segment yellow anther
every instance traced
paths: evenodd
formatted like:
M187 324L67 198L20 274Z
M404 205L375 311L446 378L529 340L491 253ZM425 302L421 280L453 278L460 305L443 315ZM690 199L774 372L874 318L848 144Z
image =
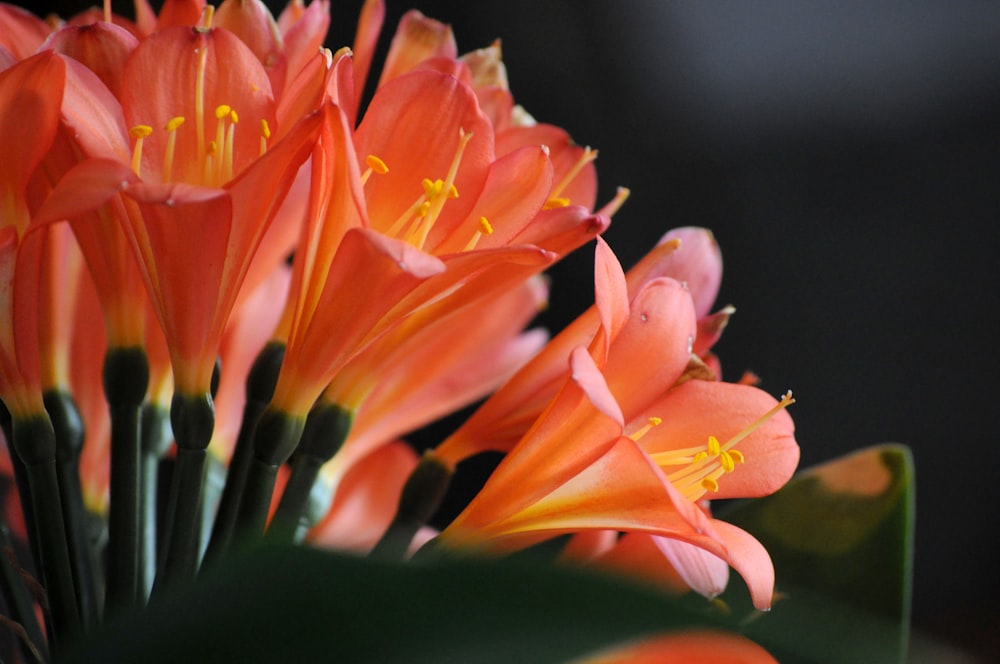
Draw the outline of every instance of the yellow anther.
M435 198L440 194L443 187L443 181L440 179L433 181L425 177L421 182L422 187L425 193L426 199L431 199Z
M630 189L623 187L618 187L615 196L605 205L600 209L597 213L610 218L618 211L627 200L631 193Z
M145 138L152 134L152 128L148 125L136 125L129 130L130 136L135 139L135 143L132 156L132 168L137 176L141 176L141 168L143 144Z
M222 104L217 106L214 113L217 119L221 120L232 113L232 110L230 106L226 104Z
M728 473L733 471L735 467L735 462L730 452L726 451L722 451L719 455L720 464L723 470Z
M168 133L167 143L164 152L163 169L163 176L164 182L170 182L172 179L172 174L174 155L176 147L176 140L177 130L186 120L183 116L175 116L166 123L165 128Z
M656 416L648 418L647 423L638 430L629 436L634 441L638 442L643 437L652 429L662 423L662 419Z
M561 208L566 207L570 205L570 199L566 198L554 197L547 200L543 206L545 210Z
M427 216L430 210L431 206L430 201L425 201L421 203L417 210L417 216L422 218Z
M714 493L719 492L719 486L717 481L709 477L705 477L701 482L701 487L707 491Z
M371 171L377 174L382 175L387 174L390 170L383 160L374 155L368 155L365 160L366 164Z
M715 456L719 455L721 448L720 444L718 440L715 436L709 436L707 447L708 455Z
M586 146L581 156L573 166L555 186L550 194L550 200L566 200L569 205L568 199L560 199L559 196L563 191L577 176L587 164L595 160L598 156L598 152Z
M489 221L485 216L481 216L479 220L479 232L485 235L490 235L494 232L492 226Z
M231 110L229 114L229 117L232 123L234 123L234 124L239 122L239 117L236 111L235 110Z
M203 11L200 25L197 27L202 30L210 30L212 27L215 9L213 5L207 4Z
M454 199L459 197L459 193L456 186L453 184L449 187L447 196Z

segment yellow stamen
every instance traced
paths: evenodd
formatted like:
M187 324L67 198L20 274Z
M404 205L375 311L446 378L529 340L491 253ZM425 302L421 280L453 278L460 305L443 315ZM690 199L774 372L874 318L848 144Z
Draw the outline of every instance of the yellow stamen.
M260 147L259 154L261 155L265 154L267 150L268 140L272 134L267 120L262 118L260 122Z
M582 155L573 166L556 185L549 196L550 202L555 201L566 201L565 205L555 205L552 207L563 207L569 204L569 198L560 198L560 195L563 191L577 176L587 164L595 160L598 156L598 152L586 146ZM550 204L546 202L546 207Z
M567 198L557 198L549 198L544 204L542 208L546 210L566 207L570 205L570 200Z
M626 201L630 197L631 190L625 187L618 187L615 196L604 206L597 212L598 214L609 217L613 217Z
M628 437L637 442L649 432L653 428L662 424L662 419L654 416L649 418L646 425L645 425Z
M381 175L387 174L390 170L383 160L374 155L368 155L366 158L366 164L374 173Z
M230 114L231 122L227 129L225 148L223 155L222 176L222 181L227 182L232 179L233 174L235 135L235 125L238 120L235 111Z
M174 156L176 144L176 137L177 129L184 123L185 119L183 116L176 116L167 122L165 129L168 134L163 163L163 176L164 182L170 182L172 178L172 172Z
M430 204L419 222L413 225L404 239L416 247L422 249L433 226L448 198L456 198L460 195L454 183L463 154L473 134L460 129L459 134L459 143L445 179L432 181L424 178L422 185L425 191L426 201Z
M206 142L204 119L204 95L207 55L207 48L203 47L199 49L199 57L195 82L195 109L196 143L198 147L198 163L204 163L206 159Z
M143 144L145 138L151 135L153 130L151 126L147 125L136 125L129 130L130 136L135 139L135 144L133 149L132 162L132 168L137 176L141 176L141 165Z
M667 475L668 479L689 499L693 501L700 499L707 492L717 492L719 488L718 480L727 473L733 472L736 466L745 462L745 454L732 448L772 417L795 401L789 391L782 398L777 405L723 444L714 436L709 436L707 443L703 448L676 449L665 452L650 454L651 459L661 467L683 465L684 467Z
M214 16L214 6L207 4L202 12L201 21L198 29L206 31L211 30Z
M463 251L472 251L477 245L480 239L484 236L492 235L494 231L492 226L485 216L481 216L478 223L478 227L473 236L464 248Z

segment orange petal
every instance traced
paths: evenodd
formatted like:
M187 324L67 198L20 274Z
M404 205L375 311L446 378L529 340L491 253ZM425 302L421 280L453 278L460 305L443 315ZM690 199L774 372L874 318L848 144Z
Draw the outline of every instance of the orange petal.
M460 142L460 131L472 135L463 153L454 183L460 197L448 200L436 222L443 229L454 228L468 218L484 186L490 165L494 160L492 127L479 109L473 91L452 77L423 69L391 81L378 89L354 137L358 156L375 155L388 165L389 173L370 179L365 186L369 217L373 228L387 232L398 218L423 194L422 179L444 179L450 170Z
M612 648L600 654L575 660L572 664L778 664L777 660L761 647L743 636L722 631L696 630L646 638L633 644Z
M674 384L687 365L696 329L694 310L690 295L686 288L674 280L663 278L648 282L631 303L628 319L612 342L604 373L628 420L632 419Z
M644 416L658 416L663 421L640 440L640 445L649 453L706 445L709 436L715 436L722 444L755 422L776 405L777 401L764 391L751 386L711 381L691 380L671 390L644 412ZM799 449L794 437L794 425L788 413L782 409L734 447L743 454L744 461L719 479L719 492L711 494L711 498L755 497L770 494L785 484L794 472L799 460Z
M378 87L409 72L426 59L441 56L452 59L457 58L457 47L450 26L426 17L417 10L409 10L401 19L393 38L384 64Z

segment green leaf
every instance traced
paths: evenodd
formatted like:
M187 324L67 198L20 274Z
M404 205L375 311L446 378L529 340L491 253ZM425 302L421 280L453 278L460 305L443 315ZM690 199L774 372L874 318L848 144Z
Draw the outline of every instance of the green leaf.
M770 651L783 662L900 662L905 660L909 623L912 568L914 510L913 462L908 448L898 445L878 445L803 471L773 496L740 503L719 516L756 536L768 550L775 564L777 598L770 614L755 617L750 613L745 588L734 582L723 599L733 607L735 615L752 615L746 635L768 645Z
M563 662L609 645L654 633L696 625L721 627L721 622L689 610L659 592L568 567L557 568L532 562L467 560L406 564L355 558L301 547L266 548L226 561L222 568L200 577L196 586L164 597L145 612L125 615L71 650L59 661L74 662L278 662L481 663Z

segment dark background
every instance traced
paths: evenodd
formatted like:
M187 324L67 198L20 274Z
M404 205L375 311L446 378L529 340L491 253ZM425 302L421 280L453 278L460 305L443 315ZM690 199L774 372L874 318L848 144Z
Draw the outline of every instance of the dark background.
M996 538L1000 491L994 380L999 372L995 252L998 248L1000 125L1000 3L841 2L820 4L781 0L740 3L599 2L578 0L390 1L382 52L401 13L412 6L453 25L461 52L501 39L514 97L540 120L565 126L578 142L599 148L600 203L612 197L616 184L631 187L633 194L605 236L626 266L633 264L670 227L695 224L712 228L724 252L726 272L718 304L734 304L738 310L717 349L730 380L752 369L774 395L792 387L799 402L792 408L805 466L872 444L896 440L912 447L917 469L918 505L913 615L916 634L986 656L1000 651ZM592 302L589 247L553 270L552 307L543 322L557 329ZM359 3L334 0L330 47L351 43ZM61 2L34 10L69 12Z

